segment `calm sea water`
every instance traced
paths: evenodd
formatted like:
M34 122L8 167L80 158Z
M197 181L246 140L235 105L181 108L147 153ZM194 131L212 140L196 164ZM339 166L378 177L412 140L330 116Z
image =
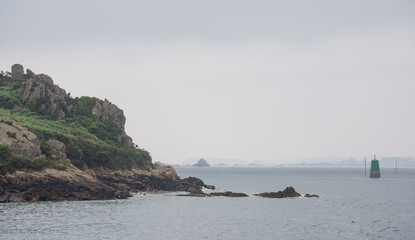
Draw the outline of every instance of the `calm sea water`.
M224 197L206 198L177 197L170 194L156 194L138 195L127 200L68 202L46 202L15 204L0 204L0 239L415 239L415 169L402 169L396 174L393 169L382 169L382 179L370 179L364 176L362 169L352 168L176 168L181 177L194 176L199 177L209 184L215 185L221 190L231 190L252 194L267 191L283 190L287 186L292 186L301 194L310 193L319 194L320 198L268 199L252 196L248 198L228 198Z

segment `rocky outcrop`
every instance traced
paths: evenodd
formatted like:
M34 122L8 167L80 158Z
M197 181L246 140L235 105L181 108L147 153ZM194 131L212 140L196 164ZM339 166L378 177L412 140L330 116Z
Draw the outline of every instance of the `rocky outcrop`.
M110 102L106 99L104 101L100 100L98 100L92 110L92 114L102 121L104 122L112 118L115 125L119 127L124 130L125 123L126 119L122 110L115 105Z
M18 91L24 105L24 106L29 107L35 108L40 112L44 114L50 114L60 119L64 118L68 112L72 111L73 105L70 100L70 95L63 89L54 84L52 78L45 74L39 74L37 75L28 69L25 78L22 82Z
M147 191L199 191L205 184L201 180L196 178L186 179L180 179L174 169L170 167L157 169L145 170L117 171L112 171L101 169L82 171L71 165L64 171L50 169L46 169L42 171L30 173L19 171L12 174L0 175L0 202L48 201L51 200L93 200L124 199L131 196L134 192Z
M12 65L12 79L15 80L19 95L24 107L34 110L44 115L51 115L59 119L65 118L73 110L75 101L65 90L56 85L51 77L45 74L36 74L28 68L25 75L24 72L23 66L19 64ZM114 125L120 128L120 132L117 137L118 138L118 142L125 146L130 147L134 146L132 138L127 135L125 131L125 126L126 118L123 111L118 107L107 100L100 100L98 99L90 112L101 122L112 121ZM22 107L15 104L14 109L17 110Z
M123 184L136 191L187 191L189 192L202 189L202 187L213 189L215 187L211 185L206 185L203 181L198 178L192 177L181 179L173 168L168 166L157 168L149 171L138 170L122 171L108 171L101 169L95 170L97 178L106 184L111 186L115 184Z
M281 198L294 197L298 197L302 195L295 191L296 190L292 187L287 187L285 190L276 192L268 192L260 193L259 196L269 198Z
M124 145L129 147L133 146L132 138L127 135L125 131L125 126L126 118L123 111L114 104L113 104L106 99L103 101L101 100L97 100L92 110L92 114L96 117L101 121L105 122L109 120L113 122L115 126L119 127L122 131L121 132L117 137L118 137L118 141Z
M72 166L63 171L52 169L46 169L42 171L29 173L17 170L14 174L0 175L0 202L14 202L37 201L78 200L103 200L110 199L125 198L132 195L129 191L124 189L117 189L102 183L95 176L92 172L82 171Z
M42 152L40 148L40 144L35 134L29 131L14 120L8 117L0 116L0 144L4 144L8 145L13 154L30 158L35 158L41 156Z

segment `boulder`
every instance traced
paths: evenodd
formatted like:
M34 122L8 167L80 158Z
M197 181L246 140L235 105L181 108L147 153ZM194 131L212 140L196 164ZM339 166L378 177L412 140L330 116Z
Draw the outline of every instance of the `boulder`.
M46 144L50 147L61 156L61 157L66 158L66 145L58 140L51 139L46 142Z
M0 144L4 144L8 145L13 154L30 158L35 158L41 156L40 144L35 134L29 131L14 120L8 117L0 116Z

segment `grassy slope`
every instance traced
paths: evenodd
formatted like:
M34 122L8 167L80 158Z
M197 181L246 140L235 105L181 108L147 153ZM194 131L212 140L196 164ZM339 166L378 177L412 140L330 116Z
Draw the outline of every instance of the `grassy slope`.
M23 126L37 135L43 146L45 141L49 139L56 139L65 143L67 147L66 154L73 164L81 168L92 168L101 167L113 169L129 169L135 167L143 167L151 165L151 158L148 152L144 150L132 147L125 147L118 143L117 135L121 130L110 121L106 122L99 122L91 113L92 107L91 103L95 102L96 98L84 97L74 99L74 111L67 118L60 120L55 119L49 115L43 115L35 111L24 108L20 110L12 110L14 105L22 106L22 104L16 90L11 87L4 85L10 85L4 79L0 79L3 86L0 86L0 115L13 118ZM4 166L5 160L0 159L2 163Z

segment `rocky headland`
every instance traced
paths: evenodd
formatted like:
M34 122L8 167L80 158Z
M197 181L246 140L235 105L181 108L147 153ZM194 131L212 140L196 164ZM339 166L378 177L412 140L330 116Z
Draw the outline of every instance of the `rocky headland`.
M72 98L65 90L54 84L52 78L45 74L36 74L28 68L25 73L22 65L16 64L12 66L11 73L2 71L0 75L0 202L13 202L61 200L95 200L122 199L132 196L134 192L147 191L186 191L190 192L201 191L202 187L214 189L214 186L204 184L203 180L193 177L181 179L172 167L153 164L149 153L135 144L125 131L126 118L122 110L107 100L102 100L92 97Z

